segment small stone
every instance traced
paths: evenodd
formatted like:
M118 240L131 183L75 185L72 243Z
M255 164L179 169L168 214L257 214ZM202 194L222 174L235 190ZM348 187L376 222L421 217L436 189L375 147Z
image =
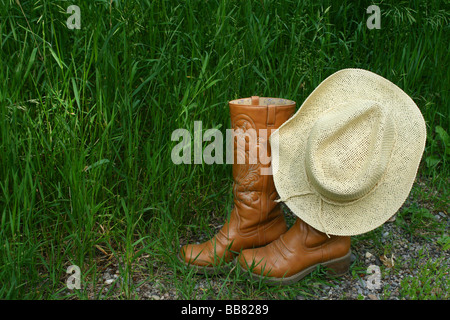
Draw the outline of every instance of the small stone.
M368 260L369 259L373 256L370 252L366 252L365 256Z
M396 215L392 216L390 219L389 218L387 222L394 222L396 219Z
M154 300L160 300L160 297L157 295L151 295L151 298Z
M377 296L373 294L368 294L369 299L372 300L379 300Z
M109 285L113 283L114 281L114 279L107 279L106 281L105 279L105 284Z

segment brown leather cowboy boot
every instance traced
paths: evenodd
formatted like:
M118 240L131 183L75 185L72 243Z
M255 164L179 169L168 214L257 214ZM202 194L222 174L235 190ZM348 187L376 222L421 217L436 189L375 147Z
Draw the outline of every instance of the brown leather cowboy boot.
M183 263L192 266L197 267L197 271L213 272L217 267L232 261L242 249L257 247L265 245L276 239L288 229L279 203L275 202L278 196L274 184L270 169L270 158L269 135L294 114L296 105L294 101L273 98L253 97L229 102L234 149L233 175L233 184L234 206L231 212L229 220L213 238L201 244L189 244L182 247L178 256ZM263 162L262 154L268 155ZM260 129L267 129L266 133Z
M297 219L293 226L276 240L264 247L254 249L244 250L237 259L242 269L250 271L251 278L260 279L269 284L291 284L298 281L316 269L318 265L326 266L329 274L335 276L340 276L344 274L348 271L350 263L350 236L328 236L324 233L320 232L297 217Z

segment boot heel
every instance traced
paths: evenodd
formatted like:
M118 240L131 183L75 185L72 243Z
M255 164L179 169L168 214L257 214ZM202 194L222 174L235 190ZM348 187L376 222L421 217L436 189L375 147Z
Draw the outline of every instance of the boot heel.
M342 276L348 272L350 265L350 250L349 253L343 257L332 260L324 264L325 267L328 275L334 277Z

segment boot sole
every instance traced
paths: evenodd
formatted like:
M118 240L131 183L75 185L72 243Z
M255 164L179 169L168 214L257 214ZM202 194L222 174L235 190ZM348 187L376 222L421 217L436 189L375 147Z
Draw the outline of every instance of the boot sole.
M187 263L180 255L178 252L177 256L179 261L186 267L191 269L197 274L218 275L220 275L228 272L232 270L233 266L231 265L234 263L235 259L228 263L224 263L218 266L212 266L214 267L196 265L191 263Z
M267 284L272 285L287 285L295 283L299 281L312 272L320 265L327 269L327 274L332 277L337 277L345 275L348 272L350 264L351 252L350 250L345 256L338 258L325 262L316 264L309 267L293 275L288 277L278 278L267 276L259 275L254 273L250 273L250 277L254 280L261 281ZM244 269L241 265L241 270L245 273L249 274L249 270Z

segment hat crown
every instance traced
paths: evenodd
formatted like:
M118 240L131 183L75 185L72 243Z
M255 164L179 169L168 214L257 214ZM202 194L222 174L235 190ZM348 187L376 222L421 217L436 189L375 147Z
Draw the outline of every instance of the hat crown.
M306 148L305 169L310 184L323 198L338 202L346 202L358 200L375 189L386 171L395 140L395 126L385 107L376 101L368 100L354 100L334 106L326 111L315 123L309 135Z

